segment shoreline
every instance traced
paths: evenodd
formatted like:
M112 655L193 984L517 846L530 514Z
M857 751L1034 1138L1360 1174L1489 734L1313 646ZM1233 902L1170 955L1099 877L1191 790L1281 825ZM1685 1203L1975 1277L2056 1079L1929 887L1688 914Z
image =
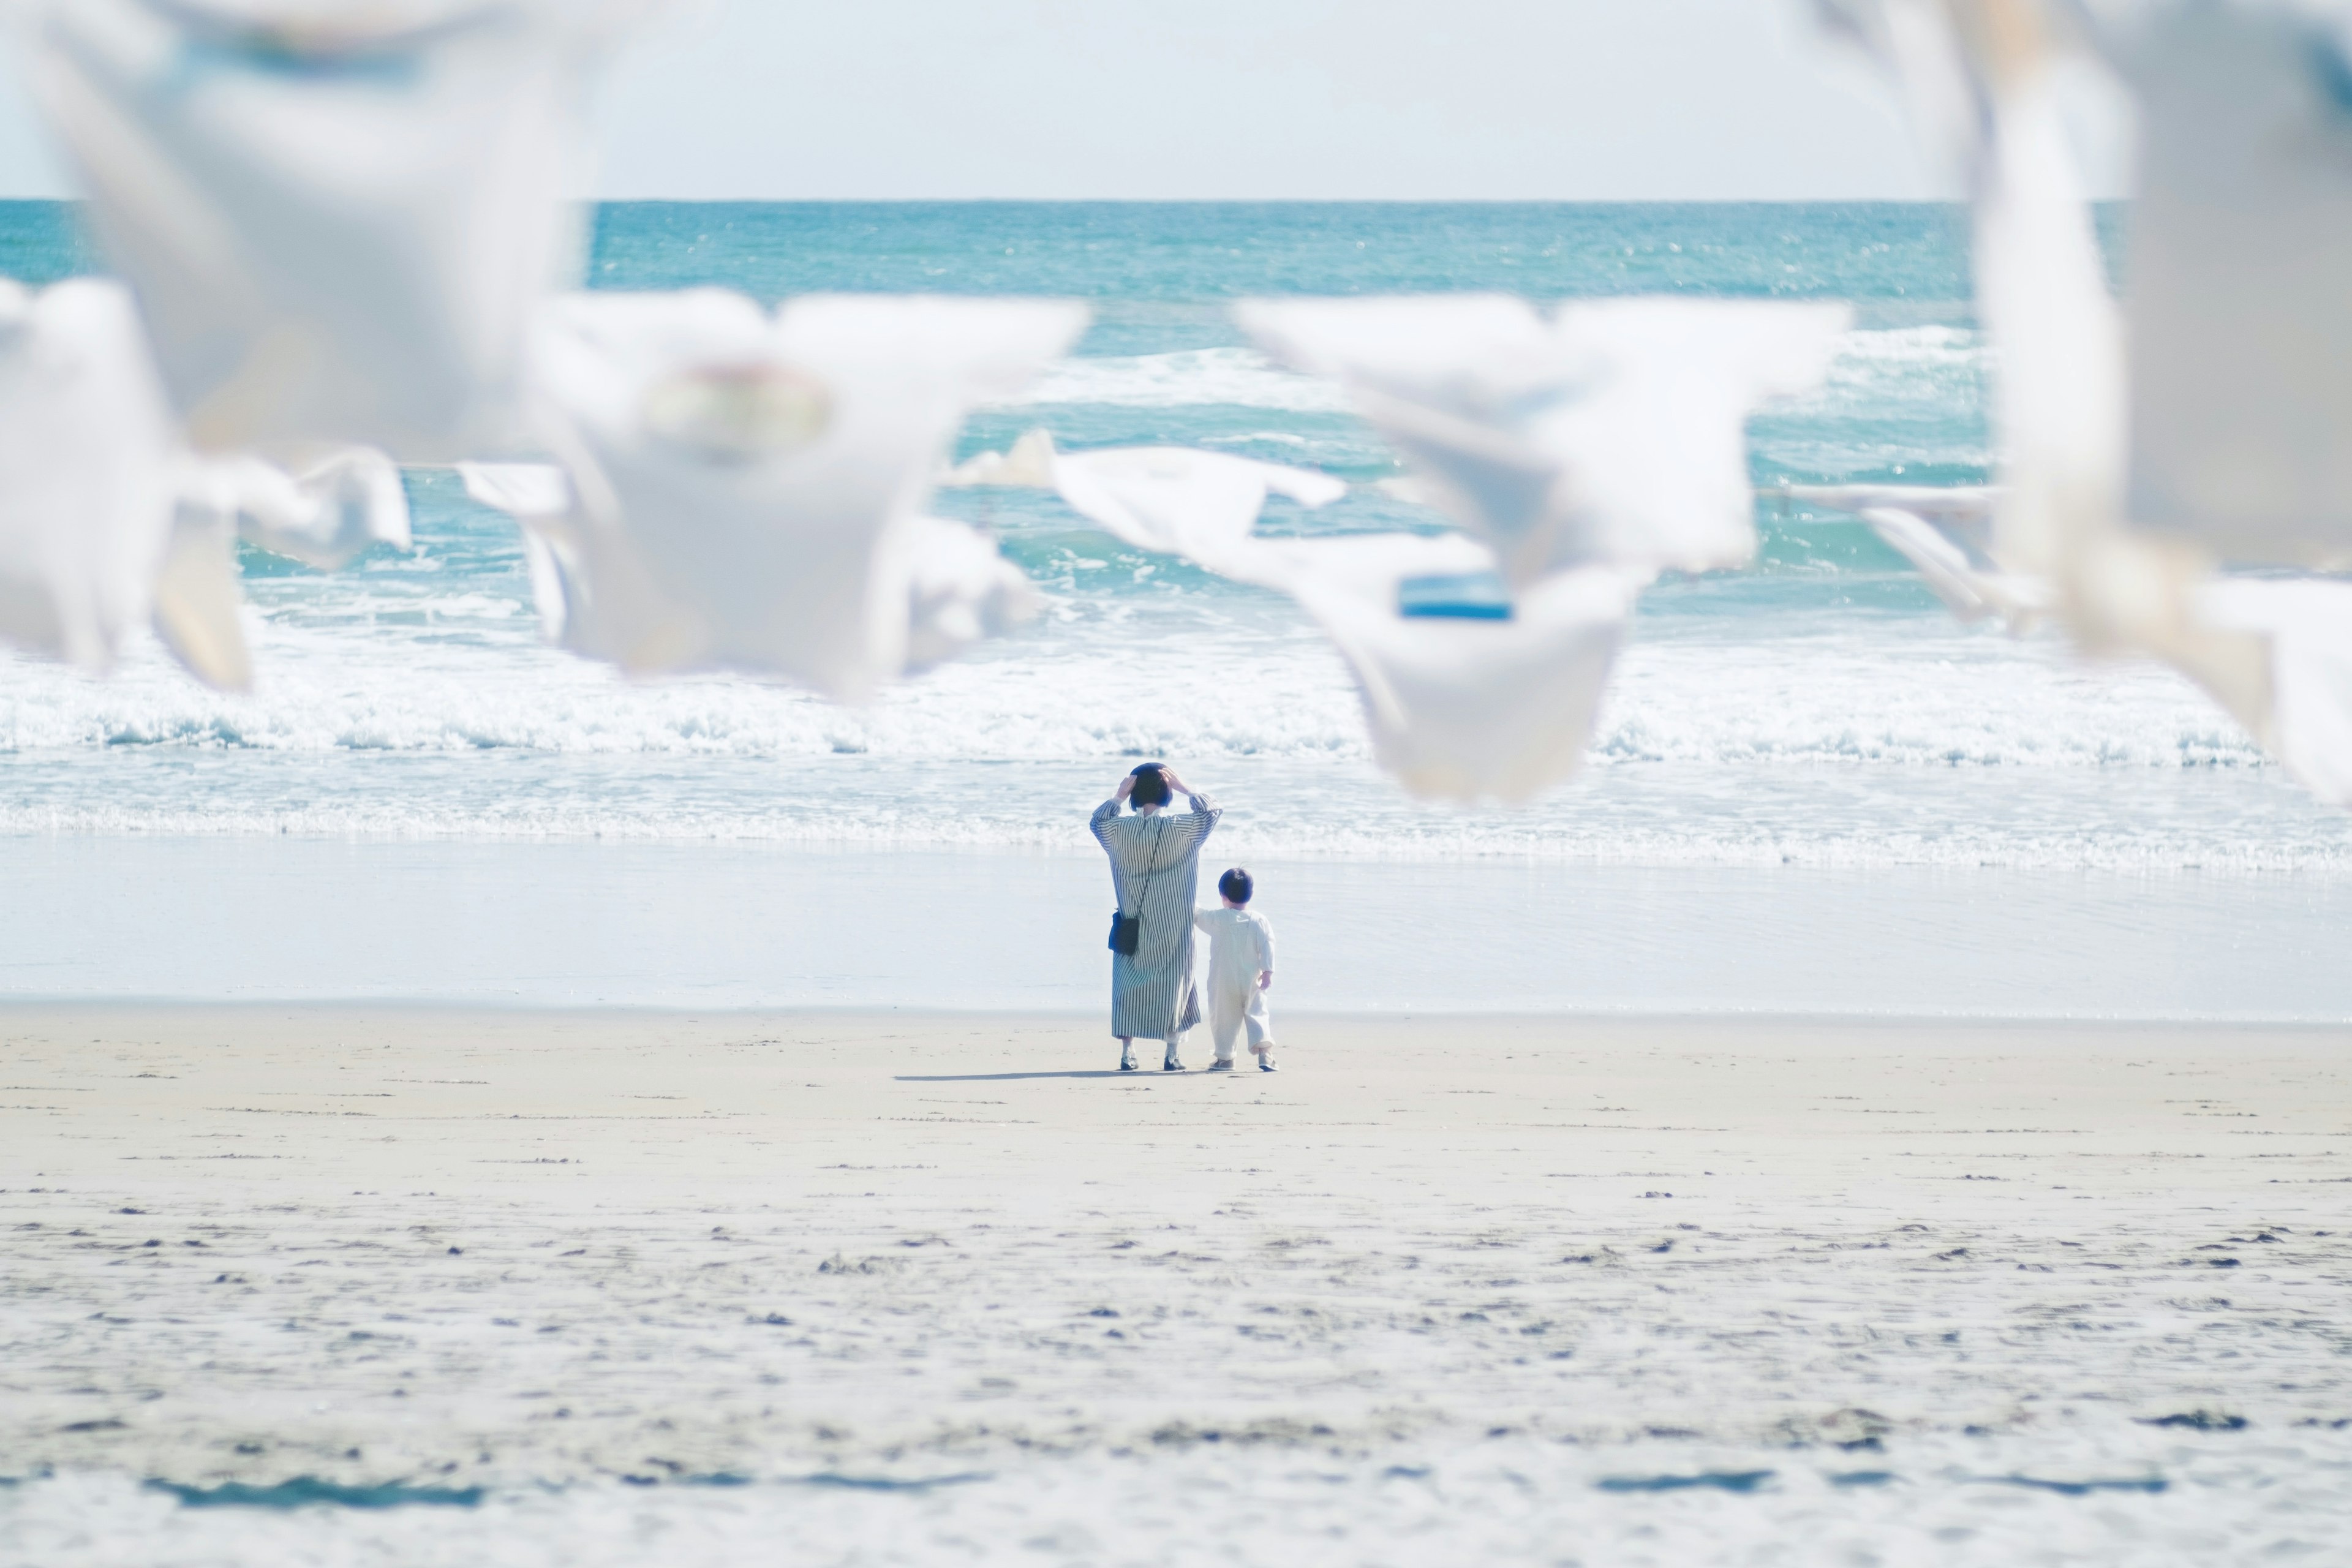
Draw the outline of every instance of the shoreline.
M1107 1005L1108 877L1098 857L956 852L740 852L726 846L0 838L0 875L16 895L0 912L0 999L320 1002L728 1009L875 1007L1087 1016ZM2083 873L1675 869L1252 859L1281 956L1276 1011L1634 1016L2193 1020L2324 1024L2352 1019L2352 971L2332 961L2352 917L2352 880L2144 877Z

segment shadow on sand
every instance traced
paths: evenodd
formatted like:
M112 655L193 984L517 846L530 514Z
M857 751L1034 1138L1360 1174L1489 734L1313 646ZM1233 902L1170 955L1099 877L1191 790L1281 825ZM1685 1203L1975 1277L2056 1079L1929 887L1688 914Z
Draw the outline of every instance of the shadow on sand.
M897 1075L895 1081L927 1083L1007 1081L1042 1079L1076 1079L1159 1076L1156 1072L1149 1075L1140 1071L1127 1073L1115 1069L1094 1070L1045 1071L954 1075Z

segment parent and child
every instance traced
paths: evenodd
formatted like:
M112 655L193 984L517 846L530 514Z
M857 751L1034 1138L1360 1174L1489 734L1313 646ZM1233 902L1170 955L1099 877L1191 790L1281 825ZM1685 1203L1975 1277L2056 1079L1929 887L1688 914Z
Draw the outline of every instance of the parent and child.
M1265 994L1274 979L1273 935L1265 919L1247 909L1255 889L1250 872L1235 867L1218 879L1221 909L1195 910L1199 853L1223 814L1207 796L1190 788L1165 763L1145 763L1132 770L1091 816L1089 827L1109 858L1118 905L1108 942L1113 954L1112 1028L1121 1046L1120 1071L1138 1070L1132 1044L1137 1037L1164 1041L1163 1071L1182 1071L1179 1044L1203 1016L1193 973L1196 931L1209 940L1208 1017L1216 1056L1209 1071L1233 1071L1236 1038L1244 1036L1261 1071L1274 1072L1273 1038ZM1189 798L1190 812L1170 815L1164 809L1180 792Z

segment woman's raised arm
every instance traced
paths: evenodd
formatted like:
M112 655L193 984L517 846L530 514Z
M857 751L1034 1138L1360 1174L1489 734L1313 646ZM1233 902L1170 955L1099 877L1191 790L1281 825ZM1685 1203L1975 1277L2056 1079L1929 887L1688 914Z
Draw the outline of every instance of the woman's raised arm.
M1188 816L1179 819L1191 825L1195 844L1204 840L1222 816L1222 811L1207 795L1186 789L1192 811Z

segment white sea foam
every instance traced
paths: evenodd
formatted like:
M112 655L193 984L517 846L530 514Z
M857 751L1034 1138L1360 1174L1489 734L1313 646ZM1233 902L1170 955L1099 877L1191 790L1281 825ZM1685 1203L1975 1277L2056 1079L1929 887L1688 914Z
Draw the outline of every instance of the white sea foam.
M254 696L222 694L194 685L150 650L113 680L91 680L56 666L13 659L0 677L0 755L70 748L171 745L286 752L529 752L782 758L844 754L928 761L1064 762L1130 754L1359 761L1367 754L1360 710L1338 658L1305 628L1186 627L1159 614L1136 617L1132 639L1044 636L906 684L866 709L841 707L791 689L720 677L639 685L553 651L303 631L299 655L273 660ZM1981 637L1910 636L1885 630L1763 642L1664 637L1636 644L1622 661L1593 746L1603 767L1658 763L2095 768L2263 767L2260 750L2187 683L2152 666L2081 666L2053 643L2013 644Z
M2219 825L2124 834L2050 824L2040 831L1927 827L1811 829L1788 824L1687 831L1659 824L1614 826L1537 820L1418 822L1402 813L1359 812L1343 804L1339 816L1265 809L1220 828L1219 855L1237 860L1322 859L1399 865L1498 861L1567 867L1873 871L1897 868L2340 879L2352 874L2352 841L2324 827L2297 839L2235 840ZM714 843L814 850L994 852L1091 858L1083 805L1066 797L1018 803L1030 810L1003 816L924 810L914 803L805 811L754 798L717 805L651 800L544 805L515 801L472 806L455 797L212 808L12 805L0 809L0 836L119 836L168 837L300 837L393 842L494 842ZM1344 802L1349 789L1326 784L1316 799Z
M644 686L527 643L264 625L266 684L249 698L197 688L149 649L111 682L18 659L0 671L0 832L751 840L812 845L1083 850L1080 822L1108 778L1140 755L1179 757L1225 795L1234 851L1399 860L1488 857L1650 865L1941 865L2338 872L2352 868L2352 825L2307 806L2249 741L2188 684L2155 668L2082 666L2053 642L2019 643L1897 620L1805 636L1696 634L1666 625L1628 651L1603 715L1586 781L1526 812L1460 811L1411 805L1370 765L1360 706L1339 662L1312 632L1282 617L1259 623L1175 598L1087 612L895 690L868 709L843 709L794 690L722 677Z
M996 406L1065 405L1156 407L1221 405L1297 412L1345 410L1347 396L1332 383L1286 371L1253 349L1223 347L1139 355L1073 357L1059 363L1021 396ZM1988 350L1974 330L1937 324L1851 331L1844 333L1822 387L1778 405L1786 413L1822 417L1847 416L1906 405L1932 405L1942 410L1975 405L1987 364Z

